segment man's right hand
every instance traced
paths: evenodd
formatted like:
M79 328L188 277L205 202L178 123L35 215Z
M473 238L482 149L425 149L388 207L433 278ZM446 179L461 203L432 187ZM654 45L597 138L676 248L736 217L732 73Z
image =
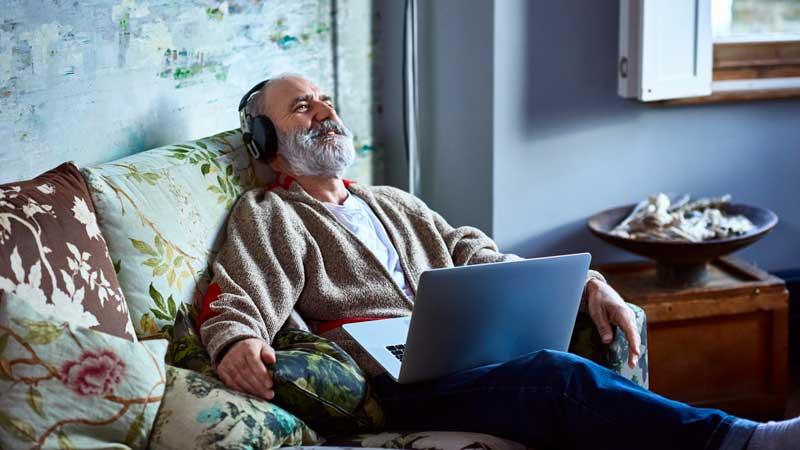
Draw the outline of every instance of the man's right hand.
M234 343L224 356L217 368L217 373L222 381L229 387L270 401L274 396L272 377L268 371L266 365L275 363L276 358L274 349L266 342L257 338L247 338Z

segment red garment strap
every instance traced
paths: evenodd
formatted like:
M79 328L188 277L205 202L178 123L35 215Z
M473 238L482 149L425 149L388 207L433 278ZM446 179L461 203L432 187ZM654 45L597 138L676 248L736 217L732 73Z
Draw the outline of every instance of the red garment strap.
M340 327L345 324L377 320L385 319L384 318L364 317L352 317L329 321L319 323L316 328L316 333L321 334L326 332Z
M267 186L267 190L272 190L275 188L280 186L284 189L290 189L291 185L295 180L294 178L288 175L278 172L277 171L274 181Z
M218 298L221 293L221 287L216 283L209 284L209 286L202 302L200 313L195 321L195 325L198 335L200 328L205 321L219 314L211 309L211 304Z
M281 173L276 173L276 177L272 182L268 184L266 189L270 191L279 186L285 189L289 189L291 185L295 180L294 178L288 175ZM343 183L346 189L353 184L357 184L356 180L342 179Z

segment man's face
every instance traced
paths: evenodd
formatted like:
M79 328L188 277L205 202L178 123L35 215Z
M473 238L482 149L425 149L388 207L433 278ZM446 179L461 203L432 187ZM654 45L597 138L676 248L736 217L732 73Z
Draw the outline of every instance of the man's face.
M335 110L331 98L320 92L318 88L307 80L297 77L277 80L268 86L262 97L267 115L275 126L278 136L278 156L287 172L294 175L329 176L339 177L355 158L352 134L342 123Z

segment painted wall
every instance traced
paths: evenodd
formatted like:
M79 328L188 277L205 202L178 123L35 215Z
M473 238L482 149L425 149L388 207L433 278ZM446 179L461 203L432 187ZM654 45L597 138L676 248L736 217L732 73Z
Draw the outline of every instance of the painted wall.
M485 0L438 0L434 2L420 2L420 87L419 134L422 172L421 197L432 208L440 213L454 225L473 225L488 233L492 233L492 138L493 134L492 89L493 79L492 64L493 42L485 36L491 36L493 28L493 3Z
M687 192L697 195L733 194L733 200L771 208L782 220L772 234L738 254L770 270L800 268L800 100L683 107L659 107L623 100L616 96L617 10L606 2L505 0L494 2L494 184L493 235L503 249L529 256L589 250L597 261L623 260L633 257L597 240L585 230L585 218L601 209L635 202L654 191Z
M800 268L800 175L800 100L683 107L660 107L624 100L616 95L618 2L523 0L448 0L423 3L420 29L423 51L420 91L424 108L421 114L424 188L421 197L454 225L475 225L492 235L502 250L530 257L589 250L597 263L637 258L600 241L585 229L585 218L604 209L635 202L656 191L687 193L702 196L730 193L736 201L768 207L780 215L780 224L770 236L740 252L739 256L770 270ZM400 159L397 154L386 154L386 160Z
M201 137L238 126L236 107L242 94L260 79L282 72L298 72L316 81L325 91L340 92L339 107L348 126L354 130L361 158L348 175L370 183L374 151L370 105L374 102L370 74L372 35L368 25L372 7L370 0L211 1L198 4L171 0L96 0L76 2L6 1L0 11L0 143L0 183L30 177L70 159L81 165L112 160L133 153L179 141Z

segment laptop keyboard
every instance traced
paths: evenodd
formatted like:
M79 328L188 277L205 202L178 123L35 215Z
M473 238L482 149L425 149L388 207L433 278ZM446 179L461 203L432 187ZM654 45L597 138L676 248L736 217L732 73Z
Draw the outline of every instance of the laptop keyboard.
M404 344L400 344L398 345L392 345L386 346L386 349L393 354L396 358L402 362L405 346Z

